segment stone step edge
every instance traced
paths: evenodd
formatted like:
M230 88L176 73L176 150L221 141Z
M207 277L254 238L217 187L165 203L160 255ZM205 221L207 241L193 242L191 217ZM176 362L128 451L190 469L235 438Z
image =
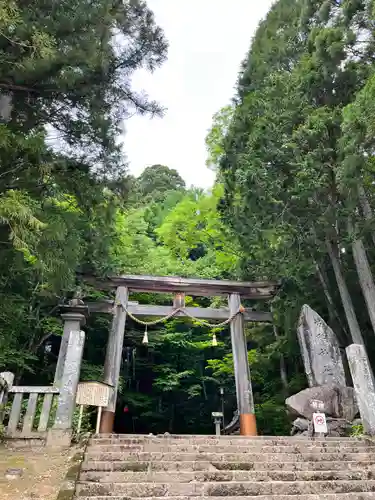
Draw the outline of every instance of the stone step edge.
M150 447L168 449L171 451L186 451L206 448L211 450L232 448L236 450L250 450L254 451L259 450L268 450L279 449L277 450L293 449L306 450L304 449L325 450L359 450L368 449L374 451L375 446L367 443L348 443L344 445L329 443L328 447L322 443L305 443L301 444L297 443L289 444L252 444L248 446L241 443L241 445L233 443L229 444L208 444L204 443L194 444L178 444L178 445L167 443L121 443L118 442L114 443L92 443L89 447L90 450L101 450L104 448L118 448L139 449L141 450Z
M267 495L245 496L240 497L243 500L323 500L356 500L369 499L373 500L375 496L374 492L353 492L349 493L334 493L312 494L282 495ZM226 497L204 496L172 496L168 497L142 497L142 500L167 500L188 500L239 500L239 497L227 496ZM78 496L79 500L139 500L139 497L131 497L123 495L119 496Z
M139 483L156 485L175 484L186 484L194 482L202 484L213 483L220 485L226 484L265 483L287 483L294 482L302 483L328 482L349 481L353 483L374 480L374 475L372 471L313 471L314 473L307 471L288 472L282 471L273 471L274 475L268 471L264 474L260 474L259 471L250 471L242 477L235 475L225 478L220 474L217 480L213 477L217 472L205 473L186 473L176 472L171 479L171 472L157 473L145 474L138 481ZM126 477L124 472L103 472L87 471L81 475L80 481L86 484L88 483L106 485L104 484L133 484L137 479L130 474ZM205 478L204 474L212 474Z
M88 437L91 439L129 439L133 440L156 439L163 440L168 439L176 441L183 440L220 440L224 441L229 440L264 441L273 440L302 441L309 441L313 440L318 441L337 441L341 442L352 441L361 441L367 439L372 439L370 435L354 436L303 436L281 436L277 435L257 436L225 435L217 436L213 434L207 435L174 435L140 434L136 435L130 434L92 434Z
M210 481L187 483L188 484L198 484L202 486L212 486L219 487L217 486L254 485L260 486L259 485L279 484L284 486L291 485L297 485L302 486L311 483L315 485L322 485L335 484L342 485L347 483L351 483L354 481L346 479L347 480L325 480L311 481L307 480L295 481L283 481L273 480L265 482L253 481ZM104 483L78 480L77 486L95 486L99 485L108 487L114 485L126 488L143 485L148 486L153 483L145 482L113 482ZM375 479L373 480L356 480L355 483L364 483L375 487ZM163 485L170 485L174 487L179 483L171 483L166 482L162 483L156 483L158 486ZM375 491L372 492L375 499Z
M319 475L334 474L340 475L347 474L358 474L356 473L368 474L373 473L374 477L370 479L375 480L375 466L373 470L360 468L356 469L344 470L321 469L317 470L265 470L218 470L196 471L171 470L167 471L113 471L107 470L103 471L97 470L82 470L80 474L96 474L127 475L131 477L139 475L139 477L144 477L148 475L152 476L161 477L166 476L170 473L176 474L180 477L191 477L209 474L213 475L216 474L225 474L234 476L238 473L242 474L255 475L260 474L264 475L271 474L269 475L277 474L281 476L287 476L291 474L310 475L308 474L319 476ZM356 480L351 478L343 480ZM220 482L227 482L226 480ZM241 479L236 481L242 481Z
M234 439L216 438L211 440L206 438L202 439L179 439L167 438L147 437L143 439L135 438L118 438L109 437L105 438L90 438L89 444L101 444L102 442L134 444L153 443L158 444L162 444L166 443L177 446L191 444L222 445L228 444L228 442L239 443L245 446L250 444L267 446L271 443L278 444L285 444L289 445L298 444L308 444L321 443L329 445L345 445L349 444L353 445L370 444L375 444L373 440L369 438L353 439L355 438L348 438L344 440L330 439L288 439L248 439L244 438L240 439Z
M285 440L202 440L185 440L151 439L137 440L113 439L98 439L90 440L89 446L116 445L130 445L134 446L159 445L175 447L190 446L238 446L245 447L254 446L258 447L279 446L311 446L334 447L359 446L375 446L375 441L367 440L354 441L356 440L340 441L308 440L304 441L300 440L291 441Z
M297 442L306 443L314 441L330 443L334 442L341 443L355 442L359 443L367 440L372 441L373 438L369 436L353 437L314 437L304 436L298 437L288 436L256 436L252 437L246 436L166 436L131 436L128 434L123 434L119 436L111 434L95 434L90 436L90 440L94 439L99 441L103 439L109 439L121 441L147 441L151 439L157 440L161 442L168 440L177 443L181 441L220 441L224 442L229 441L240 441L258 443L266 443L269 441L278 441Z
M172 439L246 439L253 440L260 439L281 439L300 440L302 441L312 439L324 441L360 441L367 438L366 436L358 436L354 437L346 436L338 437L333 436L319 437L299 436L246 436L234 435L216 436L213 434L139 434L130 434L102 433L100 434L92 434L91 437L97 439L110 437L111 438L140 439L149 438Z
M177 461L173 463L184 464L187 468L191 463L191 465L198 464L211 466L212 464L215 468L214 464L218 463L222 464L224 462L213 462L207 461L201 460L203 461ZM362 468L366 466L373 465L375 466L375 456L373 460L365 461L359 463L356 461L342 461L343 467L345 463L348 466L353 465L357 465ZM311 461L302 462L300 461L285 461L284 464L308 464L312 466L320 463L331 464L333 461L326 461L322 460L321 462ZM96 466L112 463L112 461L104 460L87 460L86 458L83 462L83 468L88 464L94 463ZM162 463L166 465L170 465L170 461L163 461L158 460L157 462L153 462L147 461L140 462L136 461L132 462L129 461L128 463L137 464L144 464L151 465L154 463ZM234 462L228 461L227 464L240 464L243 462ZM218 469L219 472L227 470L228 472L234 469ZM258 469L256 470L263 471L261 470L268 471L268 469ZM269 462L258 462L259 463L269 463ZM271 464L276 462L270 462ZM136 473L138 471L132 471Z
M79 480L76 484L76 495L88 496L88 493L100 493L94 490L101 487L102 492L121 493L128 492L128 497L132 496L131 491L138 491L145 487L144 493L155 491L156 495L158 490L163 489L167 490L164 496L167 498L178 495L178 486L187 491L181 492L181 496L185 496L188 498L191 496L207 496L207 492L212 488L218 492L220 489L221 496L228 497L233 489L240 488L247 488L257 490L259 494L267 495L267 489L272 496L274 488L281 488L285 491L291 488L291 496L302 494L303 489L311 486L315 493L309 493L317 495L325 493L343 493L335 489L349 488L348 493L372 493L375 498L375 480L359 480L355 481L347 480L305 481L268 481L264 482L256 481L211 481L184 483L173 483L117 482L99 483L101 482L83 481ZM238 500L244 496L251 496L252 491L249 491L250 495L242 494L237 494ZM143 495L139 493L138 497L144 499ZM296 488L301 491L295 492ZM227 490L228 495L224 494Z
M229 442L250 444L250 443L267 445L269 443L286 443L290 444L295 443L316 443L339 444L374 442L372 438L368 437L356 438L304 438L280 438L272 437L266 439L264 438L251 438L241 437L237 439L232 437L228 438L224 437L204 438L180 438L176 439L168 437L164 438L163 437L149 436L139 438L117 437L109 436L105 437L102 436L98 437L89 437L89 443L96 442L100 443L104 441L139 443L151 442L162 443L168 442L177 445L187 443L224 444Z
M125 483L101 483L79 482L76 486L76 494L77 498L84 496L118 496L143 498L151 495L152 497L163 496L167 498L174 496L180 496L190 500L190 497L196 497L219 496L224 497L235 496L240 500L245 496L265 495L276 495L280 494L291 495L292 498L299 494L314 494L321 500L320 494L329 493L371 493L375 498L375 481L291 481L285 482L271 481L263 483L256 482L208 483L193 483L181 484L177 487L173 484Z
M277 461L271 458L276 457L284 462L305 461L301 459L306 459L306 461L313 461L321 459L323 455L326 461L344 460L343 455L349 456L349 461L355 461L361 458L365 459L373 457L375 454L368 452L330 453L326 452L322 453L307 452L273 453L225 453L197 452L189 453L167 452L145 452L107 451L97 452L88 450L85 457L89 458L98 457L100 461L115 461L122 460L131 461L132 458L136 461L166 461L181 462L185 460L178 460L177 455L180 457L184 456L191 459L185 461L193 461L238 462L247 462L266 462ZM99 458L103 455L109 456L107 459ZM236 457L236 460L230 460L229 457ZM299 460L293 460L293 457L299 457ZM308 458L313 456L313 460ZM216 457L222 457L217 460Z
M375 444L369 442L337 444L338 443L322 443L318 442L298 443L252 443L248 444L244 443L221 443L215 444L203 443L194 443L178 444L163 442L164 443L146 442L139 443L117 442L102 442L98 443L91 443L87 449L101 449L110 447L115 449L120 447L132 449L152 448L159 449L157 448L169 449L172 451L178 451L204 448L213 450L217 449L221 450L227 448L244 450L271 449L309 449L336 450L358 449L359 450L368 449L375 450Z

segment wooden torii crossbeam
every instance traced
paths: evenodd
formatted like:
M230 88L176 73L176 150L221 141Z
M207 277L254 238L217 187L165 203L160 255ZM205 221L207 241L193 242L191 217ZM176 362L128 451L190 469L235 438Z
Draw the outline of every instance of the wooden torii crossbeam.
M191 279L176 277L161 277L124 275L120 276L111 276L104 279L96 279L88 276L83 279L102 289L116 289L116 300L87 304L90 312L107 312L113 314L113 321L108 340L104 369L104 382L113 387L109 404L103 411L100 429L100 433L112 433L113 428L122 355L123 343L127 312L133 316L154 317L164 317L174 313L173 317L191 316L204 320L226 320L233 316L230 326L235 375L237 400L241 435L257 435L250 372L248 361L246 339L244 333L244 321L255 322L272 322L271 313L254 311L243 308L241 304L241 297L252 300L263 300L272 298L278 291L279 286L278 282L238 282L234 281ZM129 292L174 293L173 306L143 305L129 301ZM228 296L228 308L207 308L185 307L185 294L196 296Z

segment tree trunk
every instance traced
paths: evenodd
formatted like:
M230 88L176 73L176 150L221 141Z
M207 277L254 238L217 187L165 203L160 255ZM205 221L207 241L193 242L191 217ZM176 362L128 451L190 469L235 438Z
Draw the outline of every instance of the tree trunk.
M358 184L358 196L360 204L362 209L363 215L366 221L372 221L373 219L373 212L369 202L368 199L367 195L364 188L362 184ZM375 246L375 232L371 230L371 234L372 240Z
M338 251L337 247L335 248L331 241L327 239L326 244L336 279L348 325L350 333L353 343L365 345L363 339L353 305L345 280L342 271L338 256Z
M314 260L318 277L322 286L330 316L332 319L342 331L343 335L340 335L340 341L344 347L345 344L344 339L349 337L347 329L340 317L329 289L328 279L324 270L318 263Z
M174 428L175 410L175 405L173 402L171 405L171 411L169 423L169 433L171 433L172 435Z
M206 386L204 378L204 359L203 362L203 367L201 363L199 363L200 368L201 380L203 392L205 402L206 401L208 401L208 398Z
M281 355L280 353L279 363L280 371L280 377L285 397L287 397L289 393L289 389L287 373L286 366L285 358L282 353ZM278 327L273 323L273 329L276 340L278 340L280 336L279 333ZM271 314L272 312L272 306L271 308Z
M288 396L289 390L288 381L285 358L282 353L281 355L280 353L279 365L280 369L280 376L285 396ZM278 330L276 325L273 326L275 338L278 339L279 337Z
M353 256L359 279L360 286L365 300L373 331L375 334L375 286L371 270L364 245L363 240L354 238L352 245ZM349 221L349 230L352 234L354 233L353 228Z
M13 108L13 93L9 93L5 94L4 93L0 93L0 121L7 122L10 120Z

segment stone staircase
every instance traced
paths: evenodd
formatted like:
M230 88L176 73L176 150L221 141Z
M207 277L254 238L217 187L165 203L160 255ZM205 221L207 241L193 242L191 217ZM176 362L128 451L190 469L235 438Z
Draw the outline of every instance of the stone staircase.
M348 500L360 500L375 499L375 446L369 441L352 438L336 438L316 439L285 437L270 437L242 438L238 436L224 436L219 438L208 436L147 436L113 435L92 438L86 452L75 494L76 500L127 500L138 499L157 500L163 496L171 500L201 500L203 496L215 500L226 497L230 500L240 497L244 500Z

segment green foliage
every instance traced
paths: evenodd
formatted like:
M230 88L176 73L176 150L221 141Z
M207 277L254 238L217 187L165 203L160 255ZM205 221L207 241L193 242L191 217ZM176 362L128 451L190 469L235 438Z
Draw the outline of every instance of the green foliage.
M35 0L26 4L16 0L11 2L0 2L0 283L2 306L0 317L0 366L14 371L20 380L24 376L36 383L49 383L52 379L61 328L57 305L69 298L76 285L76 272L106 272L115 268L115 262L109 260L111 239L115 232L115 213L125 204L118 189L119 179L125 184L121 146L117 140L121 125L129 110L153 114L161 111L157 104L130 86L130 76L140 67L152 70L164 61L167 45L162 31L155 24L152 13L144 1L120 2L105 0L94 3L70 1L56 7L55 3ZM45 349L46 342L51 342L51 352Z
M357 425L352 425L352 427L350 435L352 437L360 437L364 436L364 431L362 423Z
M278 401L274 400L271 398L263 403L255 406L257 421L257 425L261 430L264 435L289 435L290 431L290 419L284 406Z
M216 170L219 165L225 151L224 148L224 139L228 131L231 120L233 116L234 108L228 105L224 107L217 113L213 117L213 124L206 138L206 146L208 154L206 162L207 167L216 171Z
M89 212L77 194L67 194L57 190L54 196L35 204L34 211L44 223L39 232L29 237L28 246L35 258L27 261L23 253L10 247L11 263L16 257L19 270L3 291L3 303L0 328L8 333L0 337L4 356L0 359L2 367L13 370L28 383L48 383L52 381L61 330L54 290L60 294L65 282L68 290L77 267L95 266L99 270L117 272L182 275L215 278L236 277L241 252L230 231L221 221L216 208L224 189L218 184L211 194L196 190L167 190L165 197L157 194L147 203L124 206L114 194L113 202L107 192ZM147 432L173 432L212 433L211 413L221 408L219 386L224 387L226 420L230 420L236 405L233 365L228 328L216 328L211 331L195 322L186 319L172 321L149 329L149 349L141 346L143 331L128 320L123 355L123 368L119 389L117 425L120 431ZM101 380L110 320L110 316L90 315L87 328L87 338L81 376L82 380ZM261 388L271 366L261 363L256 341L251 339L253 347L249 352L257 403L262 404L272 391L271 383L265 384L266 392ZM107 253L97 260L103 243L92 237L87 225L94 231L100 214L110 210L108 227L101 234L109 238ZM143 303L154 302L169 304L171 299L168 295L138 294L133 298ZM222 298L198 299L186 297L187 304L194 306L223 306ZM95 416L87 413L84 426L94 424ZM90 289L91 300L103 297L101 292ZM212 332L217 334L218 347L212 348ZM121 412L125 404L129 409L128 415ZM63 242L67 243L66 253L61 253ZM51 340L51 353L45 347ZM250 329L249 336L255 335L255 329ZM91 261L86 259L92 249ZM32 297L30 306L25 298Z
M89 407L84 407L81 423L80 433L78 433L79 413L79 407L76 407L73 417L73 439L78 440L80 436L94 431L95 427L95 422L97 409Z
M332 268L332 256L327 254L327 240L333 244L349 288L362 330L371 350L371 331L359 291L355 267L350 250L350 235L348 231L348 214L355 220L366 247L374 227L371 215L362 219L363 201L358 196L362 186L371 208L374 199L373 178L373 98L374 53L373 19L369 3L352 1L336 2L321 0L278 0L273 6L265 19L259 26L240 72L231 120L217 141L221 149L219 175L226 191L219 206L223 218L238 236L242 252L241 267L243 277L253 279L282 277L285 283L284 292L274 306L279 331L286 338L286 346L291 345L290 328L296 323L301 303L309 303L331 324L345 347L351 341L346 325L339 321L343 311ZM368 248L370 261L375 257L373 250ZM290 355L286 352L288 367Z
M240 249L221 220L216 208L222 192L221 185L216 185L211 195L190 193L176 205L175 209L166 215L162 224L156 231L159 239L172 253L178 260L189 265L189 260L195 263L199 275L213 278L228 275L235 275L240 254Z
M149 167L146 167L139 177L134 181L132 197L143 205L150 203L152 201L159 203L165 200L166 197L172 192L183 192L185 189L185 183L184 181L175 169L171 169L163 165L154 165Z
M85 155L98 171L118 176L122 166L120 146L115 138L120 134L121 122L130 110L142 113L160 113L160 107L153 101L135 91L130 84L130 78L134 71L142 67L153 70L164 61L167 45L161 30L155 25L153 15L144 1L125 1L101 0L94 3L71 0L56 8L53 1L34 0L26 5L16 1L0 6L0 81L3 91L12 93L15 117L9 124L12 130L22 130L27 133L31 129L48 125L65 145L65 150L76 159L82 159Z
M197 189L188 190L176 170L160 165L149 167L136 179L126 176L121 144L118 140L123 121L130 112L162 113L161 106L131 87L131 76L139 68L155 69L165 58L167 43L145 2L103 0L93 3L70 0L57 8L54 2L35 0L26 4L19 1L6 2L0 1L0 294L2 306L0 316L0 368L15 371L18 383L47 384L52 383L62 328L58 305L70 298L77 285L77 272L98 274L121 273L172 275L212 278L236 278L242 275L243 250L217 209L225 193L219 182L210 193ZM186 319L151 328L149 349L140 346L143 332L128 320L123 357L123 371L120 383L118 424L134 431L212 432L211 412L220 409L219 384L225 388L226 418L230 419L236 406L229 329L208 329ZM274 381L278 358L274 339L263 342L254 327L249 332L249 359L253 372L256 403L262 406L281 385ZM81 379L101 379L110 317L97 314L89 317ZM217 115L207 141L211 165L216 168L225 153L225 140L235 109L229 105ZM171 299L168 295L137 294L136 301L169 304ZM222 299L188 299L193 306L222 306ZM93 300L104 297L103 291L80 285L83 293ZM268 237L277 248L286 231L276 238ZM218 347L212 348L213 330L218 337ZM129 406L129 415L120 413L123 405ZM86 414L85 429L94 418Z

